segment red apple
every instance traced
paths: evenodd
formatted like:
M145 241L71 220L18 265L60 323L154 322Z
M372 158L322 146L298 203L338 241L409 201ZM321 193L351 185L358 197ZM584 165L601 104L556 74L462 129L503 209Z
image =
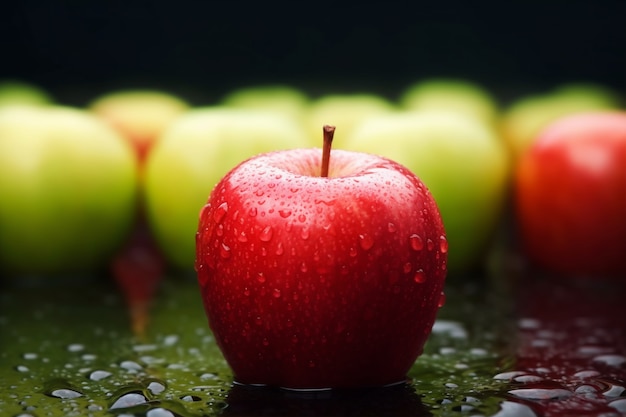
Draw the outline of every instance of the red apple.
M405 167L389 159L369 154L335 150L329 166L329 144L324 153L316 148L284 150L255 156L232 169L215 187L201 212L197 238L196 270L210 327L238 382L305 389L381 386L405 381L407 372L421 352L443 300L443 287L446 274L447 242L439 211L431 194L420 180Z
M626 112L608 111L579 114L559 119L540 134L528 152L522 157L516 172L516 208L524 252L532 263L543 269L562 276L599 277L617 277L626 278Z

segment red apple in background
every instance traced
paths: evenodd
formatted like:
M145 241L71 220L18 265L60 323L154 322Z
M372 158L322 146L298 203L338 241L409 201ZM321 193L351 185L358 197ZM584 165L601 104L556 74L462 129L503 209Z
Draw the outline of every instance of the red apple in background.
M579 114L562 118L552 124L539 135L528 152L520 160L516 173L516 208L524 252L532 263L545 270L564 276L597 277L620 277L626 280L626 112L608 111Z
M405 381L407 371L421 353L443 299L443 289L446 272L447 246L443 224L434 199L422 182L404 166L385 158L368 154L336 150L329 165L330 140L326 140L324 158L320 149L293 149L258 155L236 166L216 185L201 213L197 236L196 270L210 327L238 382L303 389L381 386ZM333 130L327 126L326 137Z

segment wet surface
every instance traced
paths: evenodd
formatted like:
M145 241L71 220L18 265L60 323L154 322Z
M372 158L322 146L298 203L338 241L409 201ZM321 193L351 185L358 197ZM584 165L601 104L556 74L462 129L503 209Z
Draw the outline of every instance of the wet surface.
M424 352L411 369L407 383L387 388L341 392L330 391L298 392L234 385L232 376L208 328L196 282L189 278L167 277L152 310L151 323L144 337L138 340L131 331L124 301L111 283L98 282L84 285L2 287L0 298L0 416L145 416L149 417L192 416L315 415L464 416L547 416L568 415L614 417L626 415L626 290L617 284L564 284L545 279L518 276L514 279L488 278L448 279L445 302Z

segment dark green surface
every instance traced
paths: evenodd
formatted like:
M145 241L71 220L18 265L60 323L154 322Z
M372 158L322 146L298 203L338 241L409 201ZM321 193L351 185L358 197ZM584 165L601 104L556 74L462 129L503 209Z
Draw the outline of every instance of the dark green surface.
M112 285L97 282L92 285L37 286L4 288L0 300L0 415L66 416L75 415L101 416L114 414L159 417L169 416L301 414L347 414L432 415L466 414L494 415L505 397L507 385L492 378L495 374L511 367L506 336L509 318L506 305L487 283L448 282L447 299L423 354L410 371L410 386L362 392L309 394L305 395L233 386L231 374L209 331L196 284L192 279L176 279L169 277L153 306L151 323L145 340L138 340L131 334L124 303ZM141 394L146 401L128 409L114 403L121 398L142 400Z

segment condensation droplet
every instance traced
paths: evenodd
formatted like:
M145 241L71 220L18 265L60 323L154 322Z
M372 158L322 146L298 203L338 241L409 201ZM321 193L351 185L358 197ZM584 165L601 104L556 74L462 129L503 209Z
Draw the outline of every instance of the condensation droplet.
M231 248L223 243L222 242L220 249L220 256L225 259L226 259L230 258L231 254Z
M257 216L258 211L256 207L252 207L248 212L249 216L253 217Z
M261 272L260 271L257 275L257 280L259 283L263 283L267 280L266 279L265 275Z
M395 224L391 222L389 222L388 225L388 231L391 233L395 232L397 229Z
M279 242L276 248L276 252L275 250L276 255L282 255L284 252L283 244Z
M438 307L440 308L444 306L446 301L446 297L444 292L442 291L440 294L438 302Z
M435 244L430 238L428 239L427 240L427 247L428 251L432 251L434 249L435 245Z
M414 281L419 284L424 283L426 279L426 276L423 270L424 269L419 269L415 272L414 277ZM441 307L443 305L440 299L440 303L439 307Z
M361 234L363 235L359 235L359 244L363 250L367 250L371 249L374 244L374 240L370 235L366 234Z
M306 216L304 214L300 214L298 217L298 220L301 222L305 222L306 220Z
M238 237L237 240L242 243L244 243L248 241L248 239L246 234L243 230Z
M216 209L213 214L213 218L216 223L220 223L221 222L228 211L228 206L227 202L222 202Z
M412 264L410 262L406 262L403 267L403 270L405 274L407 274L411 272L412 268Z
M349 255L352 257L356 257L358 253L356 249L357 248L351 247L349 249Z
M280 298L281 296L281 290L279 289L274 289L272 293L272 296L275 298Z
M287 218L292 214L291 210L284 210L282 209L278 211L279 215L283 218Z
M273 231L271 226L266 226L261 232L259 235L259 239L264 242L267 242L271 240L273 235Z
M412 234L409 238L411 248L415 251L420 251L422 250L424 246L423 239L417 234Z
M447 253L448 249L448 242L445 236L443 234L439 239L440 249L441 253Z
M309 238L310 234L309 229L305 227L305 228L302 229L300 235L303 240L305 240Z

